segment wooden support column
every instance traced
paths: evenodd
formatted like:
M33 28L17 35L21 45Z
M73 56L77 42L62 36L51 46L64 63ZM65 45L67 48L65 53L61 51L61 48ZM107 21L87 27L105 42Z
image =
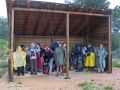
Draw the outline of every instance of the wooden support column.
M66 16L66 42L67 46L66 57L66 75L65 79L70 79L69 72L69 13L67 13Z
M9 70L10 68L9 77L9 81L12 82L13 82L13 58L14 44L14 10L12 10L12 17L11 22L10 35L10 66Z
M108 72L111 73L112 73L112 58L111 54L112 56L111 51L111 44L112 40L111 39L112 35L111 37L112 27L112 16L111 14L108 18L108 23L109 33L108 37L109 35L109 45L108 43L109 49L107 50L109 50L108 54L109 52L108 57L109 57L108 60L109 60L108 63L109 61L108 65L109 63Z

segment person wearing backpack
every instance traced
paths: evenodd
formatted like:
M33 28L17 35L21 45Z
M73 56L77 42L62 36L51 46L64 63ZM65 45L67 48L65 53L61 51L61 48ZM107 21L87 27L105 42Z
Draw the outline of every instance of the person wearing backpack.
M76 57L75 61L76 71L82 71L83 67L82 52L82 45L80 44L76 44L75 49L75 59Z
M90 44L89 44L86 51L86 56L85 67L89 68L88 69L88 70L93 71L93 70L95 66L95 55L93 46Z
M33 43L31 43L30 54L30 58L31 70L31 75L35 74L36 76L37 74L37 53L35 49L35 44Z

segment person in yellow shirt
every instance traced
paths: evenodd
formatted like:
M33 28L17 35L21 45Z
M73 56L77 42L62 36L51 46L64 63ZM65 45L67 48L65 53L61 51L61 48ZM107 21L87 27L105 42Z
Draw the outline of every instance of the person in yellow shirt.
M22 49L19 45L16 50L13 54L14 65L15 71L16 69L19 77L21 73L23 76L24 74L24 69L26 65L26 52L22 51Z
M86 66L89 70L93 71L93 70L95 66L95 58L94 49L90 43L87 48L86 55L85 68Z

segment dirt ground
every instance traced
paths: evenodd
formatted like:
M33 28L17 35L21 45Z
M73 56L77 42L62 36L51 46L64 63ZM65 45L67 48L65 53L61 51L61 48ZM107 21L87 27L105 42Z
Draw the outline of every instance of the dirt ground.
M27 74L24 76L14 76L14 82L11 82L11 83L7 81L7 72L0 81L0 90L82 90L82 87L79 86L80 83L83 83L87 81L88 82L93 82L97 87L108 86L112 86L113 88L113 90L120 90L120 69L114 68L112 74L104 73L99 73L83 72L70 72L71 77L72 78L68 80L64 79L64 76L60 77L56 77L54 72L52 75L46 75L40 74L32 76L28 74ZM101 89L99 90L103 90L105 89ZM97 90L99 89L94 89Z

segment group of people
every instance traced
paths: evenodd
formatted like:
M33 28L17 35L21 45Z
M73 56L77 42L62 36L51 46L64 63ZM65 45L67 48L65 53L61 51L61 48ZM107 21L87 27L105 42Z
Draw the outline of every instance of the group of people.
M38 72L40 72L44 74L52 74L52 72L56 71L56 76L64 76L64 74L66 71L66 44L64 43L61 44L60 41L56 41L58 42L54 43L51 45L50 46L46 45L42 48L39 43L31 43L31 45L27 50L24 45L18 46L16 50L13 54L14 64L14 69L17 70L18 76L22 74L23 76L25 73L26 72L31 72L31 75L37 75ZM102 44L100 44L99 49L98 47L97 52L95 52L94 47L90 44L86 47L85 47L81 44L76 44L75 46L70 49L70 60L69 58L70 66L70 70L81 71L82 71L87 68L88 70L93 71L95 67L97 67L99 72L104 72L104 70L106 66L106 62L105 57L106 59L106 51Z
M98 48L93 47L91 44L87 44L89 45L86 47L81 44L76 44L74 48L71 49L70 58L70 64L71 70L80 71L84 71L82 70L87 69L89 71L94 71L96 67L97 69L97 71L100 72L104 72L106 65L106 57L107 53L103 45L101 43Z

